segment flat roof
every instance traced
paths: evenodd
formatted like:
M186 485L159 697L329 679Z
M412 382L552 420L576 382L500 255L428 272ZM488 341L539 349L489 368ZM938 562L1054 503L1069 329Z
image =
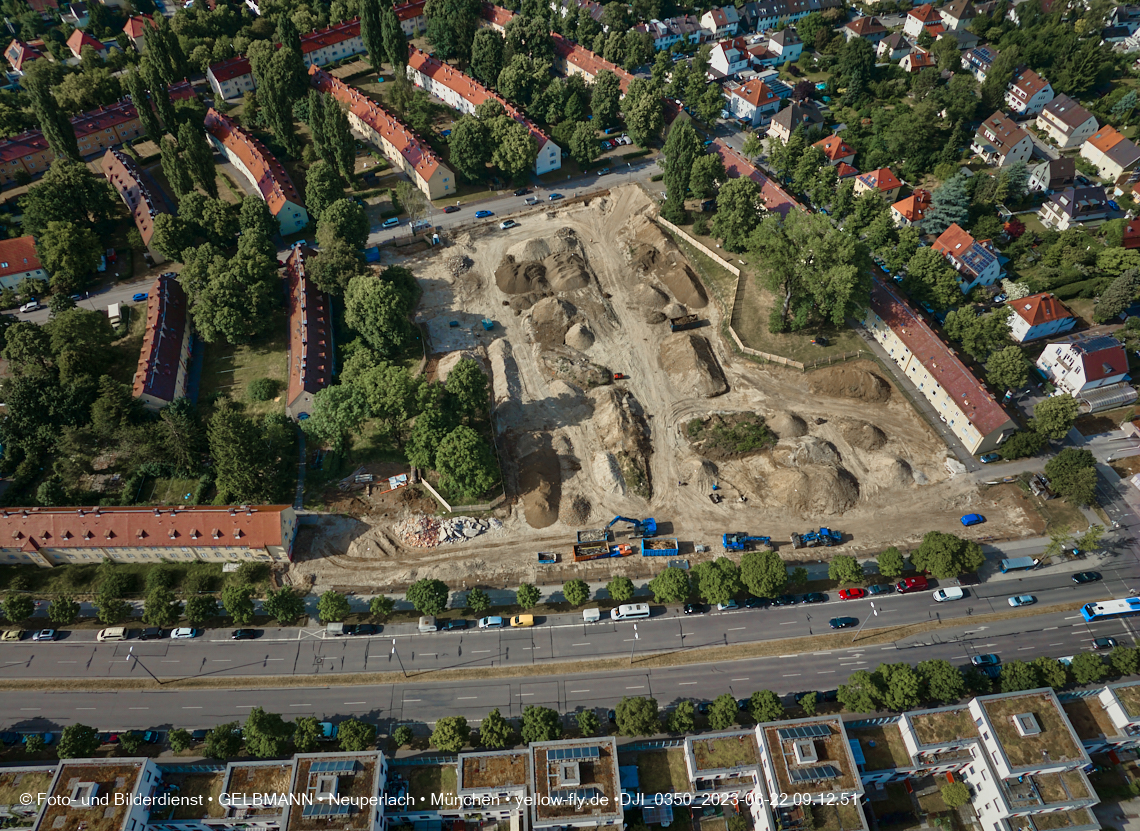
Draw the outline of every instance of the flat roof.
M161 777L163 784L176 786L178 790L176 795L180 797L202 797L200 805L185 804L174 806L164 819L171 821L218 819L225 817L226 808L219 800L225 778L225 769L220 770L188 773L174 773L162 772ZM154 821L159 821L157 815Z
M1078 769L1065 771L1036 774L1030 777L1036 786L1041 797L1046 805L1090 798L1091 793L1084 777Z
M57 765L0 769L0 809L7 808L6 815L19 819L23 813L26 817L25 825L31 825L40 808L33 805L26 806L21 804L21 796L30 793L34 794L47 792L55 773Z
M914 733L920 745L937 745L950 743L958 740L977 739L979 734L972 714L968 708L964 707L950 710L931 711L906 714Z
M454 797L457 792L457 766L453 764L441 764L439 765L418 765L400 766L394 775L402 776L408 783L408 793L417 807L405 810L395 809L393 813L414 813L420 805L430 805L433 796Z
M772 765L777 781L780 794L814 794L853 791L859 787L861 781L855 769L855 764L840 721L836 718L809 720L800 720L786 725L779 723L764 727L766 743L772 754ZM792 727L801 728L818 726L829 728L829 733L808 738L781 738L779 731ZM795 743L802 741L811 741L817 760L802 765L796 763ZM831 776L817 778L805 778L805 774L815 769L830 769Z
M506 752L460 754L460 777L459 784L463 790L482 790L500 787L519 787L527 785L528 771L528 754L523 751L510 751Z
M1052 763L1079 759L1085 756L1084 750L1074 739L1064 714L1053 696L1041 692L1021 695L976 699L987 714L997 740L1001 745L1012 769L1041 762L1044 757ZM1021 736L1013 721L1013 716L1029 713L1035 717L1042 731L1038 735Z
M93 783L96 787L94 795L100 804L84 807L77 804L49 804L41 815L38 827L44 831L120 831L130 809L129 796L135 792L137 782L145 764L145 760L115 760L104 763L93 761L61 763L51 793L51 797L70 797L77 802L76 790L83 783ZM101 804L109 797L109 805ZM122 804L115 803L122 796Z
M838 804L814 804L810 806L814 822L814 831L856 831L867 827L864 815L859 805L855 802Z
M298 804L290 805L287 826L291 831L328 829L331 823L345 831L369 831L372 827L373 809L360 801L379 796L378 757L376 753L334 755L320 754L298 756L295 761L294 796ZM322 800L320 795L335 778L335 795L338 800L350 800L352 804L333 805L329 800Z
M1121 703L1126 714L1133 719L1140 718L1140 684L1130 685L1112 688Z
M265 804L266 795L279 795L283 797L289 794L294 766L293 762L272 761L268 762L230 763L224 789L231 799L230 816L260 817L279 816L284 815L286 807L283 800L279 805ZM243 795L263 797L260 801L244 806L233 805Z
M864 770L869 771L912 767L913 762L904 742L898 723L887 724L847 729L849 738L858 740L865 760Z
M544 803L533 806L533 817L536 822L580 816L585 817L620 816L622 812L616 743L612 737L600 738L536 743L531 745L534 794ZM557 751L574 748L596 748L596 755L578 758L556 759ZM576 791L585 802L546 802ZM576 767L574 783L562 780L563 769L567 764Z
M1089 825L1100 826L1099 822L1087 807L1073 810L1043 813L1027 816L1008 818L1008 822L1012 831L1053 831L1060 829Z
M749 766L756 766L760 764L760 753L755 733L749 730L734 732L730 734L706 737L695 737L688 739L692 748L695 770L703 772L718 770L726 770Z
M1078 699L1074 699L1062 702L1062 707L1079 738L1083 740L1095 740L1099 738L1119 735L1121 731L1114 725L1098 696L1089 696Z

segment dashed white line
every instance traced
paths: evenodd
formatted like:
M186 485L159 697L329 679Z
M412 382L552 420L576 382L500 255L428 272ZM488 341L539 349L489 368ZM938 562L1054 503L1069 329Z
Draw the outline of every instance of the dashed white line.
M419 702L422 700L420 699L408 699L406 698L402 700L406 703L411 702Z
M39 711L43 708L20 708L21 711Z
M751 680L747 677L743 677L745 678L735 678L729 679L734 682L739 681L744 681Z
M1033 646L1027 646L1025 647L1021 647L1016 651L1021 651L1030 650L1034 648Z
M250 704L248 705L235 705L235 708L251 708L257 705Z
M1052 631L1057 629L1060 627L1055 626L1053 627L1048 627L1043 629L1042 631Z
M57 661L57 663L62 664L73 664L78 662L76 661Z
M837 671L833 670L829 670L831 671L817 671L817 674L833 674Z
M1063 619L1065 620L1073 620L1078 619L1082 616L1078 615L1074 615L1076 616L1068 616Z
M586 689L582 690L572 690L568 692L572 694L587 693L591 691L587 689Z
M182 709L202 709L202 706L183 706Z
M746 629L748 627L737 627L733 628L729 628L725 631L742 631Z
M127 709L132 710L147 710L150 708L148 707L130 707Z
M530 697L534 695L534 693L519 693L518 696L521 697Z
M1053 643L1049 644L1050 647L1055 646L1064 645L1064 642L1056 642L1058 643Z
M690 681L692 682L679 682L678 685L694 685L700 682Z
M210 659L216 662L232 662L232 659Z
M640 685L642 686L627 686L626 688L627 690L638 689L644 689L644 685Z
M472 650L473 653L487 653L491 652L491 650Z
M310 707L313 705L305 703L307 704L291 704L288 706L293 707Z
M801 673L794 673L790 674L786 674L782 677L795 677L801 675Z
M788 621L784 622L781 622L780 625L789 625L797 623L799 621Z
M98 708L88 707L77 707L76 710L95 710Z
M347 706L356 705L364 705L368 703L364 701L358 701L356 702L343 702L343 704Z
M438 657L438 653L433 652L429 653L422 652L418 654L421 656L431 656Z
M458 697L457 700L473 700L477 699L477 696L471 696L467 697Z
M571 645L575 647L582 646L586 646L591 645L590 642L585 642L581 643L574 643Z

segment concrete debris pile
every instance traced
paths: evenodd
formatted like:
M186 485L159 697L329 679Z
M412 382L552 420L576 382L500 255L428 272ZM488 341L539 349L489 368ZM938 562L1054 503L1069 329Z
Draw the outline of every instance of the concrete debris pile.
M445 263L446 267L452 277L457 277L461 274L471 269L474 263L472 259L465 255L460 255L449 258Z
M492 518L486 520L468 517L452 517L441 520L429 516L419 515L406 518L392 528L404 544L413 547L434 547L445 543L462 542L489 533L493 534L501 532L503 527L500 520Z

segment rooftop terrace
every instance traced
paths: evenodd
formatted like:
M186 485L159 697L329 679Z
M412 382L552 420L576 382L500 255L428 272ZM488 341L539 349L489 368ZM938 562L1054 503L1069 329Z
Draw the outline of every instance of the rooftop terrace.
M201 805L184 804L171 807L155 807L150 814L151 821L168 820L175 821L179 820L214 819L225 817L225 808L218 800L225 777L225 770L213 772L193 773L162 773L162 784L178 788L176 795L182 797L202 797Z
M852 802L845 804L811 805L815 831L856 831L867 828L864 817L858 804Z
M849 738L858 740L866 762L864 769L869 771L911 767L913 763L904 743L898 724L888 724L869 727L848 728Z
M1117 735L1121 732L1116 728L1104 707L1096 695L1083 698L1070 700L1062 703L1063 708L1079 738L1083 740L1094 740L1102 736L1108 737Z
M1008 759L1011 770L1045 761L1058 762L1080 759L1084 754L1083 750L1074 740L1062 713L1052 697L1042 693L986 699L978 699L988 716L996 737ZM1037 735L1021 736L1012 717L1029 712L1034 715L1042 731Z
M963 708L945 711L912 713L908 716L917 739L921 745L946 744L956 740L978 738L978 731L969 708Z
M325 805L320 805L319 788L330 778L335 778L337 799L352 800L354 804L348 812L335 814L336 827L345 831L367 831L372 828L372 810L355 807L362 801L378 795L377 757L369 753L355 756L310 758L304 757L297 759L297 772L295 780L295 796L303 797L308 793L313 805L291 805L288 827L291 831L326 829L335 818L325 811ZM342 810L348 806L336 806Z
M229 779L224 786L224 791L229 794L232 802L241 802L237 797L248 794L251 798L250 805L239 807L235 806L230 809L233 816L257 817L279 816L284 813L284 805L268 805L252 801L254 795L288 795L290 787L293 767L292 763L270 762L269 763L239 764L230 767Z
M820 794L853 791L859 784L850 751L843 734L834 727L834 722L823 721L815 723L832 727L830 735L814 737L810 740L818 759L809 765L796 765L794 741L780 739L777 726L765 727L765 740L773 755L773 766L777 780L778 789L781 794ZM807 770L816 767L830 767L837 775L826 778L793 781L791 770Z
M1121 702L1126 713L1129 717L1135 719L1140 717L1140 685L1131 685L1114 688L1115 693Z
M510 753L466 754L461 757L462 771L461 779L464 790L476 789L481 790L499 787L514 787L525 786L527 782L528 754L524 752Z
M639 786L644 794L675 793L691 791L691 785L688 778L684 751L678 747L666 750L643 752L637 755L637 764L639 776Z
M421 803L426 806L431 804L432 796L456 796L457 768L453 763L442 765L428 765L400 766L395 773L408 781L408 793L418 807Z
M740 767L758 765L760 761L759 749L754 731L742 731L730 735L708 738L692 738L692 745L696 771L702 772L732 769Z
M580 805L570 802L539 804L534 809L537 820L542 821L566 817L611 815L621 811L616 752L616 746L613 742L599 739L596 744L574 741L532 746L534 765L534 793L543 799L556 798L562 790L582 790L587 801ZM573 785L560 785L555 773L557 762L552 756L559 750L585 746L596 747L599 754L593 758L577 760L578 783ZM589 795L591 788L595 793L594 797Z
M38 827L47 831L120 831L130 807L127 803L115 805L117 794L127 798L133 792L143 764L139 762L123 761L104 764L81 764L63 763L51 796L56 797L73 797L72 805L56 804L46 806ZM94 795L100 802L108 798L110 803L81 807L76 803L83 795L74 796L75 790L81 783L93 783L97 786Z
M1008 819L1012 831L1054 831L1061 829L1090 825L1100 825L1087 807L1073 810L1045 813Z
M24 794L46 792L51 783L55 771L54 766L48 769L34 770L26 770L14 769L0 770L0 807L20 805L20 797Z

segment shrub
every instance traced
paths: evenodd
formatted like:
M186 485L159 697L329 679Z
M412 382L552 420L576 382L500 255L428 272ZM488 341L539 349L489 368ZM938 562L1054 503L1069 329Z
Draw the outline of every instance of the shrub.
M250 400L259 402L271 400L277 396L280 388L280 382L274 379L264 377L255 379L248 384L247 390L247 394Z
M708 234L709 230L708 221L704 216L696 218L691 229L695 235L704 236Z

